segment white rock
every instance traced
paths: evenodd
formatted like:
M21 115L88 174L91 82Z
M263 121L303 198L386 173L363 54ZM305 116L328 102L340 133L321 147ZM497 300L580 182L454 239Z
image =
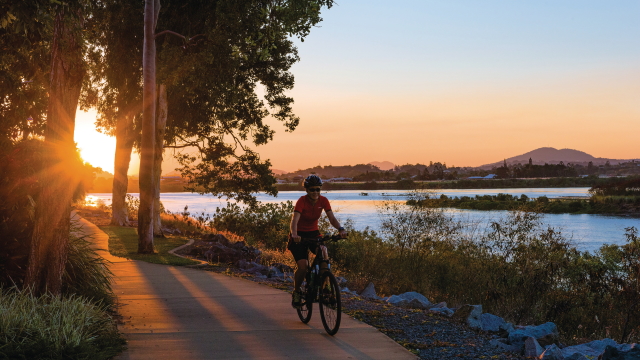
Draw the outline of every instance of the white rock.
M380 298L376 293L374 284L371 281L361 293L360 296L365 298L372 299L380 299Z

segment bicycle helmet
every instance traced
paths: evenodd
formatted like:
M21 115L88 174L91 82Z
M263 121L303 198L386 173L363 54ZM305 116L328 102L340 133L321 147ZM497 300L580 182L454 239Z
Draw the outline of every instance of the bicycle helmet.
M322 181L320 177L314 174L310 175L304 180L304 187L307 188L314 186L322 186Z

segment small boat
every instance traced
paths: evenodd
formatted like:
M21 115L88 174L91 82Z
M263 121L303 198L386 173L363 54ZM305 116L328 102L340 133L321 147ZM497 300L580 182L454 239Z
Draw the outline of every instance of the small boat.
M360 195L361 196L368 196L369 194L365 192L361 192Z

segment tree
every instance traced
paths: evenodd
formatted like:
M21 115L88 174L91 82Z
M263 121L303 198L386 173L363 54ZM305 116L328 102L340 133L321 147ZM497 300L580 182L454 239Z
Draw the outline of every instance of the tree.
M261 160L258 154L249 144L260 145L272 140L274 132L262 120L269 115L284 122L287 131L292 131L300 120L292 114L291 104L294 100L283 94L293 86L293 76L287 70L299 59L290 37L305 38L311 27L320 21L320 9L324 6L331 7L333 0L312 1L302 0L283 3L277 0L261 1L254 0L230 1L165 1L158 17L156 39L157 43L158 83L166 85L168 110L164 148L185 149L191 147L196 153L187 151L178 155L184 164L183 174L193 180L191 189L231 197L250 202L255 199L250 193L263 190L275 193L274 178L271 173L269 162ZM116 44L123 37L121 32L106 30L100 35L112 40L104 41L115 51L105 48L104 54L134 53L118 50ZM140 87L139 77L131 67L122 72L129 75L132 80L128 83ZM123 22L135 21L136 11L122 12ZM102 118L109 109L120 109L111 101L101 110ZM258 85L264 86L266 95L262 101L256 91ZM106 1L107 6L118 6L121 0ZM107 80L121 92L123 84ZM117 57L111 56L115 63L109 69L118 69ZM128 38L120 43L130 47ZM108 75L97 72L98 76Z
M156 142L155 138L156 106L156 57L155 30L160 9L160 0L145 0L144 19L143 73L143 109L140 168L139 176L140 198L138 217L138 234L139 238L138 253L154 253L153 234L154 194L155 190L154 179L154 167Z
M38 197L35 216L35 223L30 247L29 260L25 281L25 285L40 293L47 291L56 294L60 293L62 285L62 277L67 258L70 223L70 215L72 197L75 189L72 170L68 165L77 156L74 140L75 115L85 72L83 57L84 42L80 32L83 26L83 8L77 3L70 5L63 4L54 6L54 17L51 47L51 64L47 116L44 145L46 150L45 167L40 177L41 188Z
M303 39L320 20L320 7L332 5L333 0L313 1L302 0L289 2L251 1L220 1L216 2L196 1L181 3L180 12L172 12L173 16L160 16L160 28L171 29L186 36L181 42L175 37L167 37L159 45L161 82L167 84L169 107L166 141L170 148L196 147L197 152L179 154L183 174L191 180L191 189L250 202L255 200L251 193L259 191L276 192L269 161L262 161L254 148L273 139L274 131L262 120L269 115L284 123L287 131L293 131L300 120L292 113L292 99L284 94L294 86L293 75L287 70L300 59L290 37L295 36ZM256 85L263 85L265 92L264 101L256 93ZM166 6L168 12L172 10L172 2Z
M123 226L128 225L129 221L125 199L127 194L129 165L134 144L139 143L142 107L142 55L143 29L142 16L144 3L118 0L101 1L102 6L95 8L92 19L95 23L88 34L93 47L88 57L91 76L91 93L83 99L86 106L95 106L99 114L96 124L99 130L116 138L116 144L112 198L112 225Z

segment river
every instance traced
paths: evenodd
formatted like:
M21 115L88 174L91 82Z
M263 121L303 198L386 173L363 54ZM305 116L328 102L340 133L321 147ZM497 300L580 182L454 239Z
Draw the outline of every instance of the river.
M543 223L561 231L567 238L571 238L579 249L593 251L606 243L625 244L624 229L633 226L640 229L640 219L628 217L581 214L544 214ZM384 201L406 201L408 191L394 190L380 190L366 191L340 190L338 191L325 191L321 193L330 200L337 217L342 221L351 218L356 229L363 229L367 226L375 230L379 228L381 219L376 208ZM551 198L571 196L588 196L588 188L524 188L520 189L440 189L433 192L438 195L457 196L495 195L501 192L518 196L524 194L530 198L545 196ZM218 207L226 207L226 200L203 194L183 193L161 193L161 201L166 209L175 213L182 212L187 204L191 215L210 214ZM451 209L443 210L467 224L476 224L478 229L485 229L488 223L506 215L508 211L486 211ZM294 202L305 193L301 191L283 191L275 198L265 194L257 194L257 200L264 202L278 202L290 200ZM94 193L88 195L87 200L95 202L99 201L109 205L111 201L111 193ZM137 197L139 194L130 194Z

